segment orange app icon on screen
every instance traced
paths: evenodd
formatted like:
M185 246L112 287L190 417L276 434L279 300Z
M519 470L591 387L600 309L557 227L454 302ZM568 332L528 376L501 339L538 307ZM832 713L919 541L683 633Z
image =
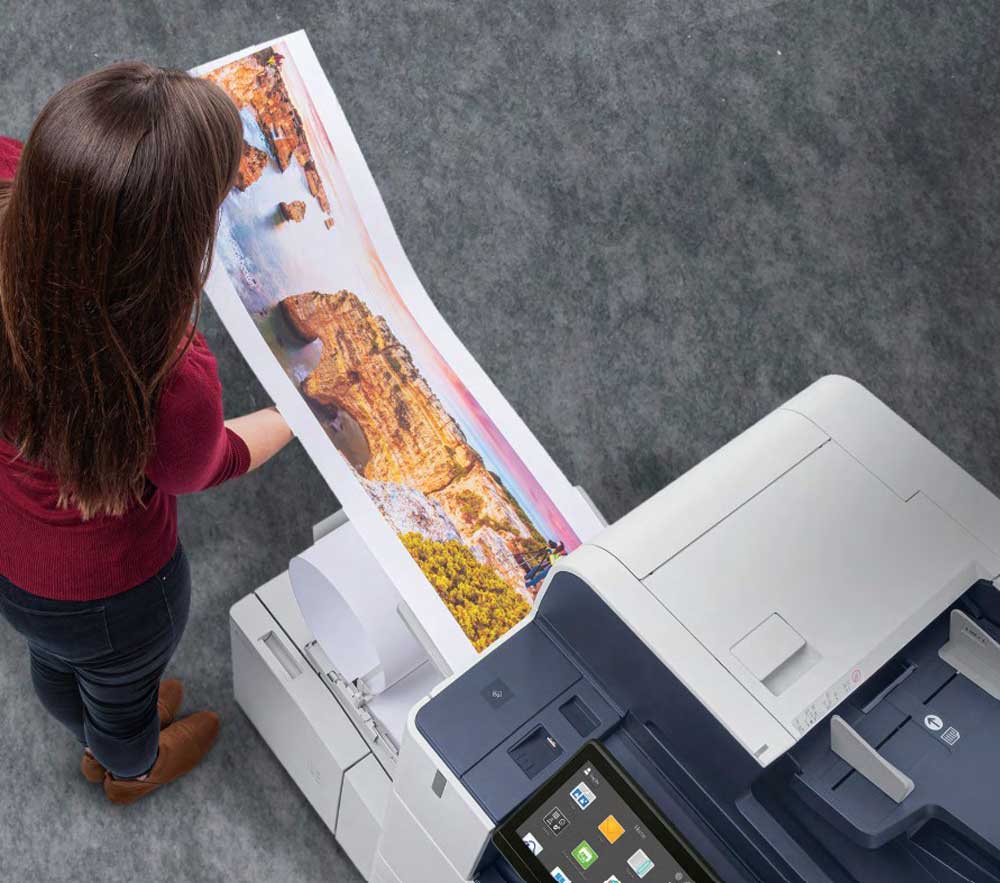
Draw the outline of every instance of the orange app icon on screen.
M599 826L599 830L608 841L611 844L615 843L624 833L624 829L618 821L613 815L609 815Z

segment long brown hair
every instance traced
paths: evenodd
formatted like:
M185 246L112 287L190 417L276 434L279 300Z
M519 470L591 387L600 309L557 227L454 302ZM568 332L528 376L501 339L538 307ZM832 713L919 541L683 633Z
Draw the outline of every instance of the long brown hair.
M128 61L91 73L63 88L44 106L27 139L16 175L0 198L0 308L0 431L25 459L47 468L59 483L62 505L78 507L83 517L121 514L142 498L146 486L144 472L153 451L156 410L165 379L190 342L202 289L210 266L219 207L237 175L243 128L236 107L217 86L180 72Z

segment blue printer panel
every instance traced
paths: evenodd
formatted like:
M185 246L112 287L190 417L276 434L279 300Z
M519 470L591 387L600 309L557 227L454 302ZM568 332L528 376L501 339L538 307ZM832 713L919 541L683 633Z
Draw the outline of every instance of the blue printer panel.
M486 656L417 713L417 728L494 821L498 822L533 793L534 789L589 739L601 738L622 718L535 622L531 622Z
M579 681L574 687L557 697L509 738L498 746L465 774L462 780L494 821L499 822L518 806L543 782L587 741L593 738L600 739L619 721L618 715L586 681ZM581 732L566 713L568 708L583 709L589 720L585 732ZM526 749L541 752L541 762L531 763L530 752L526 762L521 758Z

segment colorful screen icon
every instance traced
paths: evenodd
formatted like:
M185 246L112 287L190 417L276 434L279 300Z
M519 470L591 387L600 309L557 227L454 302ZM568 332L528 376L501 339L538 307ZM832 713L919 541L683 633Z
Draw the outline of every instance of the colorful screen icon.
M598 860L598 855L586 841L582 841L571 853L576 862L585 870L592 866Z
M629 865L639 878L643 878L654 868L654 864L643 850L639 848L628 860Z
M543 851L543 847L534 835L530 832L523 836L522 839L524 843L533 855L538 856Z
M597 797L592 790L587 786L585 782L580 782L571 792L571 797L581 809L586 810L594 801Z
M608 878L603 882L606 883L621 883L621 882L618 877L617 877L613 875L612 876Z
M598 827L600 831L609 843L613 844L624 834L625 830L615 817L614 815L609 815Z
M556 835L560 834L570 823L568 819L557 806L544 817L544 821L547 827Z
M552 870L551 875L556 882L557 883L572 883L571 879L558 867Z

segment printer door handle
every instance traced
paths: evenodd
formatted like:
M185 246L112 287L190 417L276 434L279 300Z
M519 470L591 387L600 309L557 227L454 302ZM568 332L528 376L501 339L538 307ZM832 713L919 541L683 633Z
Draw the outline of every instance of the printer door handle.
M260 646L260 655L271 670L280 681L293 681L302 674L302 668L277 632L270 630L258 639Z

